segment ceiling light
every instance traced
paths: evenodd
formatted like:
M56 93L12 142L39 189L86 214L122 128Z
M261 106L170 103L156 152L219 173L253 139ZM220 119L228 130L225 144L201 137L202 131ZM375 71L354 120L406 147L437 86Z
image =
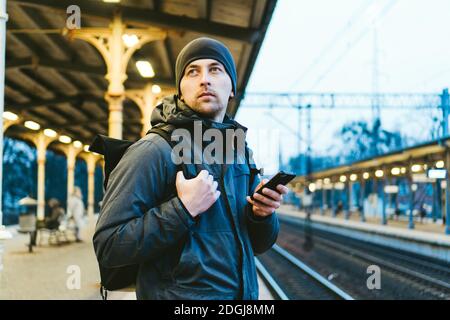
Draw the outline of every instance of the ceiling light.
M80 148L84 145L81 143L82 142L77 140L73 142L74 147L76 148Z
M27 121L23 124L29 129L34 130L38 130L40 129L40 125L37 123L33 121Z
M160 91L162 91L160 86L158 85L153 85L152 87L152 91L154 94L158 94L162 92Z
M375 175L375 176L379 178L382 177L383 177L384 173L383 170L376 170Z
M11 121L16 121L18 119L18 115L15 114L15 113L7 111L4 111L3 114L3 118L4 118Z
M155 76L155 74L151 64L149 61L148 61L141 60L136 62L136 66L141 76L145 78L151 78Z
M68 144L72 142L72 140L69 136L63 135L62 134L59 138L59 140L60 142Z
M139 42L139 38L134 34L131 35L127 34L123 34L122 37L123 41L125 45L125 46L129 48L134 46Z
M437 161L435 165L437 169L438 168L444 168L445 164L443 160L438 160L440 161Z
M48 137L53 138L57 136L57 132L51 129L45 129L44 131L44 135L46 135Z

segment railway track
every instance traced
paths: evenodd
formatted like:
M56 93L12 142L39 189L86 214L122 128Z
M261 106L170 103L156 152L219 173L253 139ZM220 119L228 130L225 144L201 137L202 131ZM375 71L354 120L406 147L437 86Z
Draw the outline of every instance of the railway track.
M314 270L285 250L277 245L274 245L272 249L268 252L256 259L257 269L269 289L277 299L287 300L354 300L351 296L326 279Z
M327 256L339 270L342 279L333 281L352 294L355 298L364 299L418 298L423 299L450 299L450 268L445 263L422 256L353 239L340 235L308 227L304 224L282 219L282 230L280 234L278 244L282 247L301 259L311 259L312 263L318 263L314 267L323 274L333 274L334 265L319 266L320 260L312 258L311 252L304 251L304 239L308 239L317 256ZM378 292L368 291L363 280L362 272L355 273L355 270L362 270L369 265L378 265L382 271L384 283L388 285Z

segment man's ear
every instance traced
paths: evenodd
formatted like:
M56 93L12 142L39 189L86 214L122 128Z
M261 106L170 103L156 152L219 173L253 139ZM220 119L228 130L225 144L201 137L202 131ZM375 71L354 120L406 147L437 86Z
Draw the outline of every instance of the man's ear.
M234 97L235 96L233 91L231 91L229 98L229 100L232 100Z

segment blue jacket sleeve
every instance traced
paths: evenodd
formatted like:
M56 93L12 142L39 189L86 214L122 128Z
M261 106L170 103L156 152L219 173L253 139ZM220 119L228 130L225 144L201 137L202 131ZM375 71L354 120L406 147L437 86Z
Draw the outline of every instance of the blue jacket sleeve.
M156 135L152 140L140 140L131 146L111 174L105 194L93 241L96 255L100 264L105 267L116 267L140 263L149 259L154 259L163 253L165 249L179 241L189 230L194 221L176 195L174 184L175 184L176 167L171 161L170 155L171 149L167 142ZM171 188L174 192L174 196L164 199Z
M247 204L247 226L249 235L252 245L253 250L255 255L261 254L270 249L276 241L278 236L279 230L279 223L278 218L275 212L269 216L262 218L254 215L251 204ZM261 182L258 174L250 187L251 195L256 191L256 187ZM253 160L251 157L251 167L256 168Z

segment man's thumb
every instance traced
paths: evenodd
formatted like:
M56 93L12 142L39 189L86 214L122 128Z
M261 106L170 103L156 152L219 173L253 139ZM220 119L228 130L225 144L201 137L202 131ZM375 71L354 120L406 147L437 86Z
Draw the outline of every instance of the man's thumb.
M186 180L184 176L184 175L183 171L178 171L176 177L176 182L182 182Z

